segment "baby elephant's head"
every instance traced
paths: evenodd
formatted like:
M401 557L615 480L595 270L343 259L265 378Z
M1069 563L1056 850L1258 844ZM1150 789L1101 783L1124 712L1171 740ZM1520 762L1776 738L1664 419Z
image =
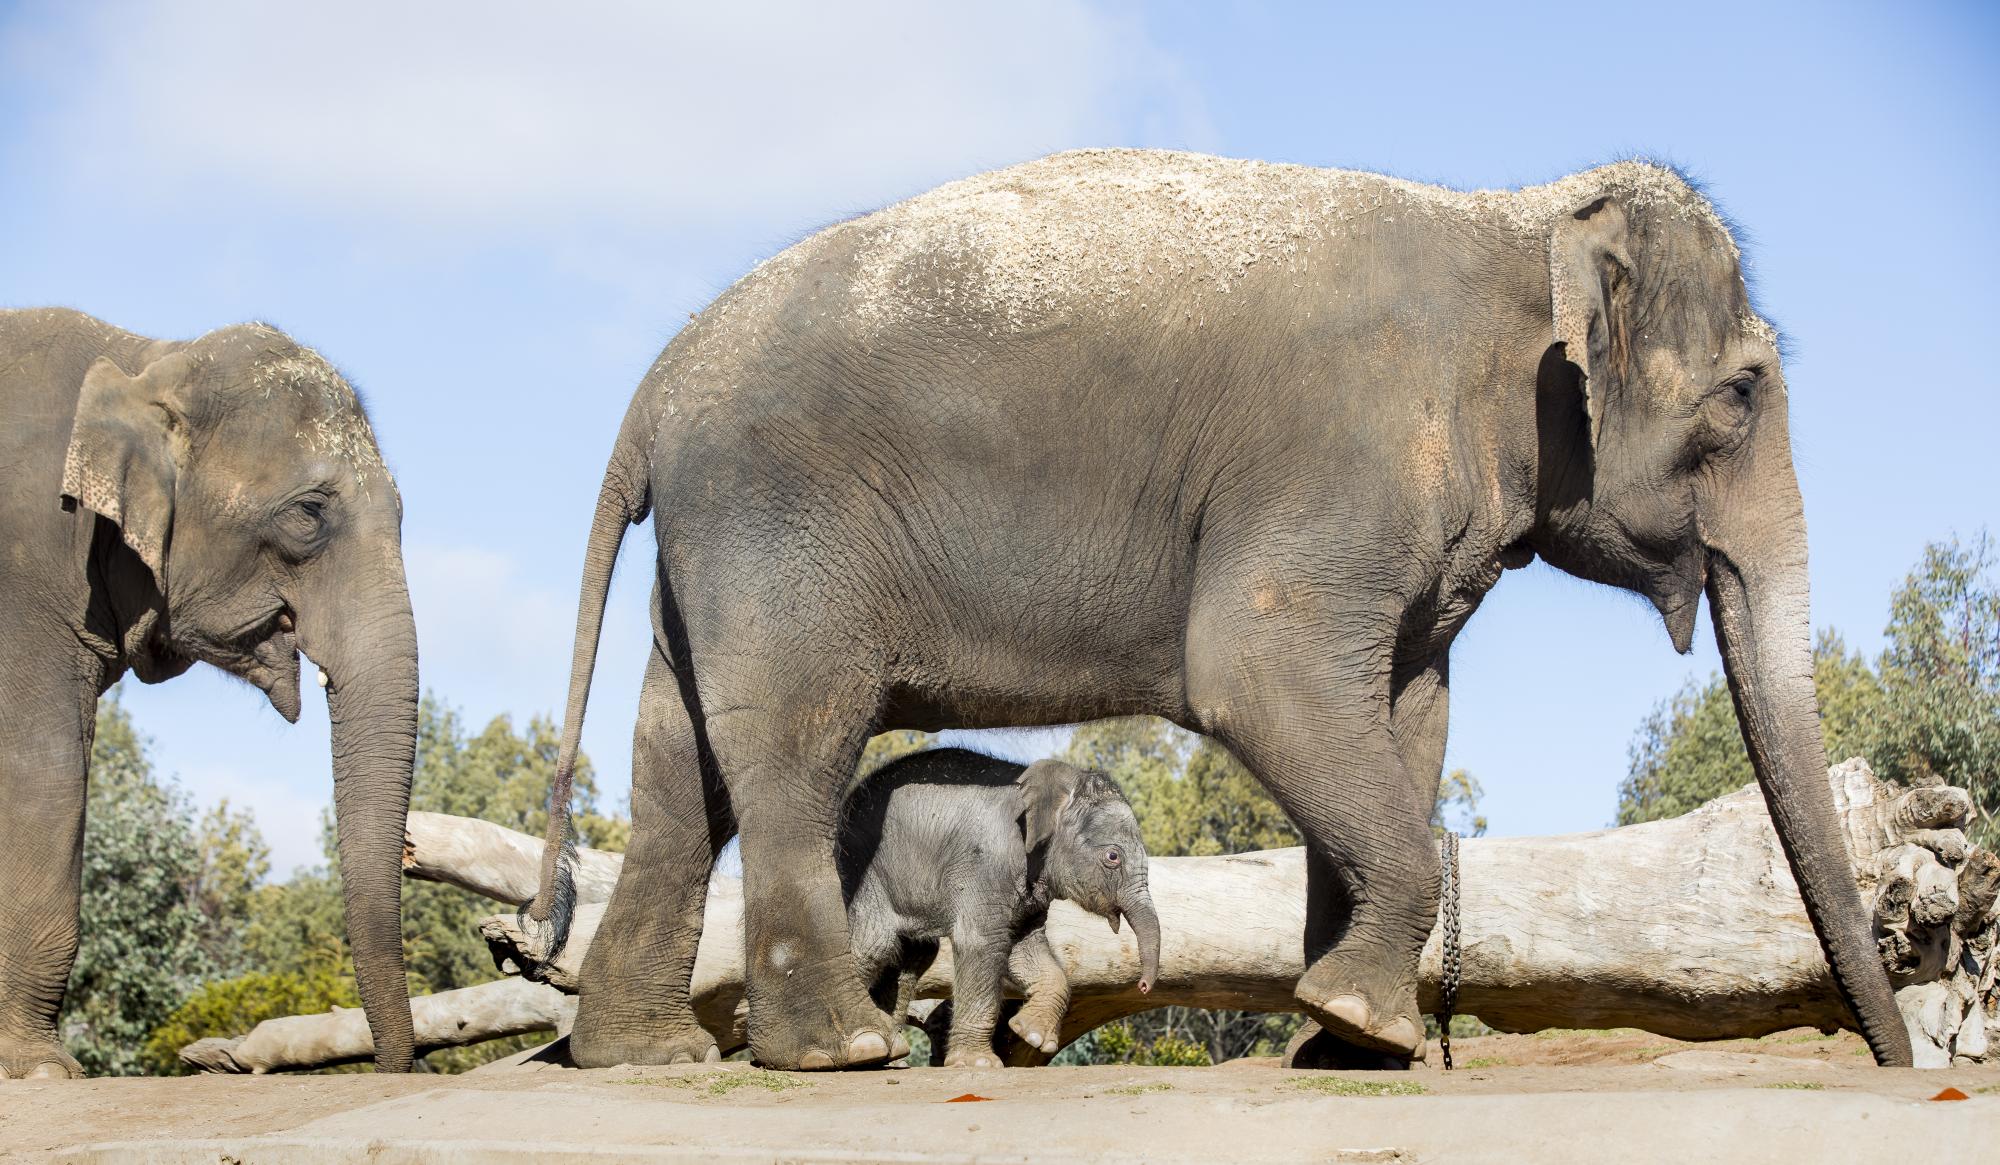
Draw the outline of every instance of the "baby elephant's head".
M1050 759L1033 764L1019 777L1028 852L1038 858L1050 892L1108 920L1115 933L1122 917L1130 921L1139 945L1141 964L1140 990L1148 993L1159 974L1160 928L1148 886L1147 857L1136 816L1116 784L1106 774Z

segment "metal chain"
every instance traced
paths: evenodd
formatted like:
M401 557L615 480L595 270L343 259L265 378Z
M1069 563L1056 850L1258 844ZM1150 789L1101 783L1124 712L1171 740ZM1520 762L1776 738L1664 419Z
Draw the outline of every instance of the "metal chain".
M1442 970L1439 988L1438 1022L1440 1031L1440 1049L1444 1071L1451 1071L1454 1066L1451 1046L1450 1027L1456 1004L1459 984L1460 966L1459 834L1447 831L1442 839L1440 856L1443 921L1442 950Z

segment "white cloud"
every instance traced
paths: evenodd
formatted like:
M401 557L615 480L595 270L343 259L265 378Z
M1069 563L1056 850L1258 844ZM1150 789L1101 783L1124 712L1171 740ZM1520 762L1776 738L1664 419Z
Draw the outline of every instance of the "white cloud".
M428 221L603 214L645 221L778 210L858 210L954 175L1076 144L1201 142L1207 135L1200 103L1132 16L1112 15L1076 0L1037 0L981 7L900 0L663 5L600 0L556 6L511 0L418 4L371 0L335 5L149 2L88 12L55 9L56 25L14 27L5 57L34 73L49 100L29 115L43 144L88 177L143 182L151 198L260 190L294 208L406 215Z

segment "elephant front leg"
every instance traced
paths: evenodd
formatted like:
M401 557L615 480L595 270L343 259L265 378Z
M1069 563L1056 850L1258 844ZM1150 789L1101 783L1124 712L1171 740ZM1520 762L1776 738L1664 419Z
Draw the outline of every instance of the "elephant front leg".
M1428 818L1436 787L1422 794L1392 730L1389 647L1394 635L1369 624L1369 612L1334 617L1332 596L1303 592L1275 610L1211 619L1190 646L1190 696L1197 716L1251 769L1303 834L1307 849L1306 971L1294 992L1303 1012L1341 1040L1406 1059L1422 1059L1426 1039L1417 998L1418 963L1437 911L1438 874Z
M1403 677L1391 704L1391 725L1404 766L1413 784L1413 792L1428 817L1433 814L1442 776L1448 721L1448 657L1440 651ZM1308 1018L1289 1043L1283 1057L1286 1067L1341 1069L1398 1067L1397 1057L1377 1049L1352 1045L1323 1030L1318 1023Z
M571 1056L580 1067L688 1063L720 1059L717 1038L699 1023L690 998L690 982L702 928L707 885L716 856L734 829L727 798L713 770L703 765L697 734L667 659L656 648L646 672L634 742L632 807L633 833L619 881L584 963L576 1021L570 1037Z
M84 1072L60 1042L58 1019L78 945L81 856L88 756L94 717L94 699L65 693L53 701L42 693L25 693L18 675L0 713L0 868L0 1002L0 1079L76 1078Z
M1008 976L1026 997L1022 1007L1007 1021L1015 1034L1028 1045L1046 1055L1052 1055L1060 1049L1062 1024L1069 1007L1070 987L1064 968L1049 943L1044 929L1038 926L1015 943L1008 960Z

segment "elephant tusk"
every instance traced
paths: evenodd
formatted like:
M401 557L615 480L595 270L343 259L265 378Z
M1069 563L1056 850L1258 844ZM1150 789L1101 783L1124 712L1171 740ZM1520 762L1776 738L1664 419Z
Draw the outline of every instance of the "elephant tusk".
M316 679L317 685L324 690L330 686L330 679L327 673L322 669L317 669Z

